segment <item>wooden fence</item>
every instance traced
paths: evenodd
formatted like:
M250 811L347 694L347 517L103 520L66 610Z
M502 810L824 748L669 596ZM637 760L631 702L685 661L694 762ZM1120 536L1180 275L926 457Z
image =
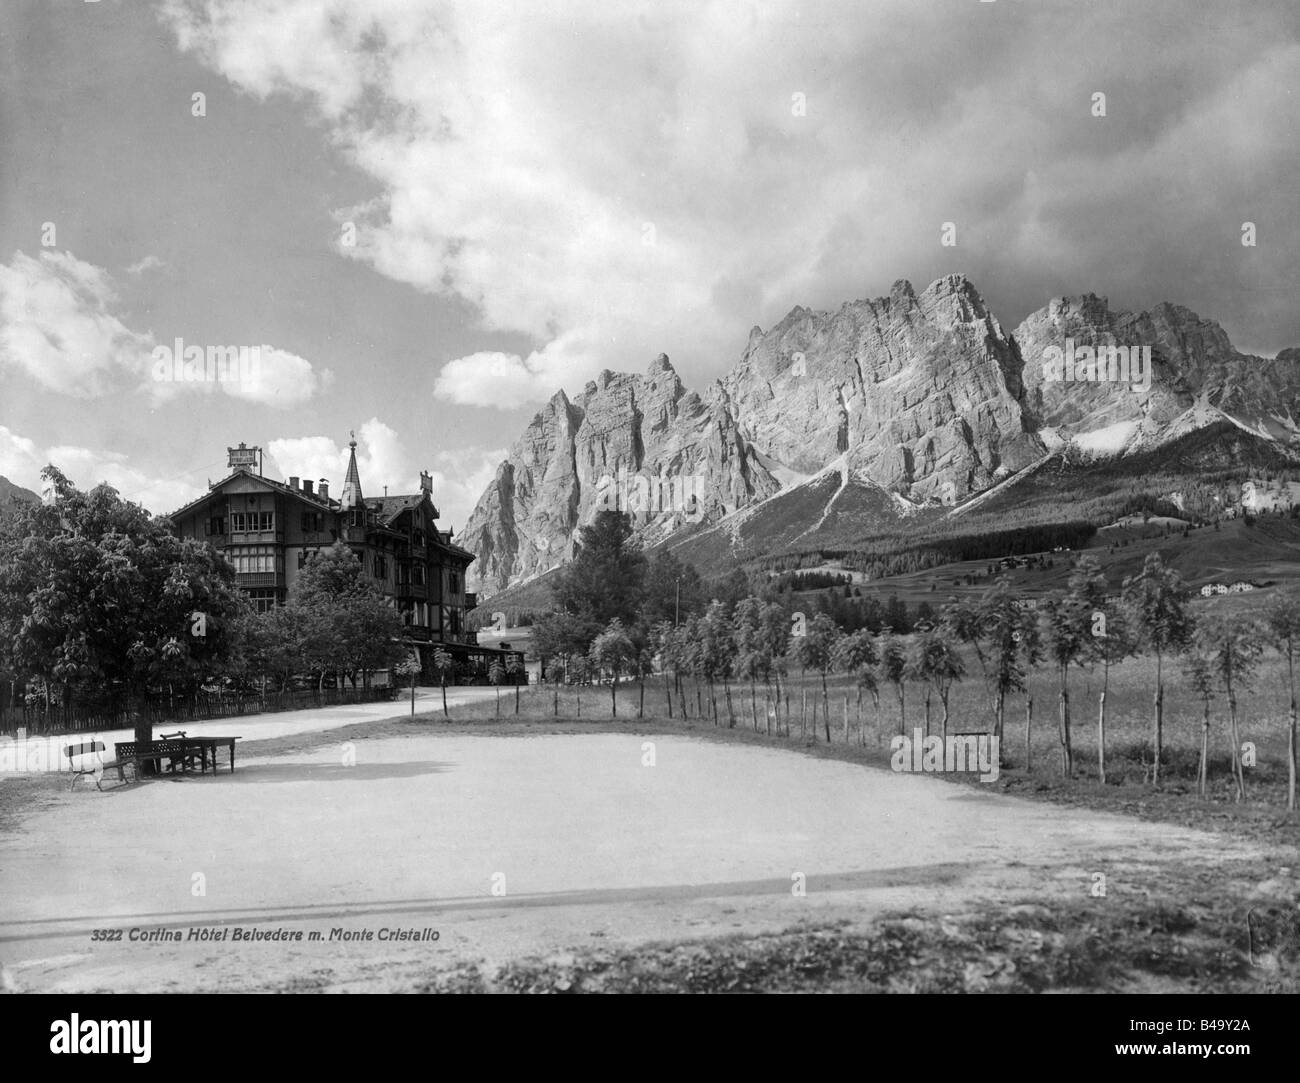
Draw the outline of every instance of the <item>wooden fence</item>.
M166 697L135 701L117 710L99 710L71 705L57 705L50 708L0 707L0 734L14 735L21 726L30 736L85 732L98 732L134 728L137 717L146 718L155 726L234 717L251 714L394 700L401 690L390 686L352 689L294 690L266 694L200 693L191 697L170 699Z

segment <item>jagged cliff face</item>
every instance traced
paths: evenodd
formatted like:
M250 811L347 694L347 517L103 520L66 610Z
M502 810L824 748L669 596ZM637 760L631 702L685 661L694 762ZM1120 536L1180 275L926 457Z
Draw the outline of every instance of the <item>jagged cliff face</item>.
M745 535L744 524L763 501L770 544L808 545L826 531L860 530L867 522L908 513L922 505L955 505L1033 464L1071 437L1083 449L1110 454L1152 446L1226 417L1255 434L1287 442L1300 435L1291 415L1300 396L1300 350L1283 351L1275 361L1239 354L1219 325L1171 303L1143 313L1114 312L1096 295L1055 299L1007 335L968 279L954 274L938 280L918 296L907 282L896 283L888 297L849 303L832 313L796 308L768 332L754 328L739 363L703 396L685 388L662 354L643 376L605 372L572 402L560 391L533 420L489 485L458 540L477 555L470 581L487 595L548 570L571 557L575 531L606 506L629 512L642 542L650 545L688 527L708 527L730 516L719 529L748 554L761 539ZM1075 345L1150 348L1150 385L1044 379L1045 351Z
M1269 428L1285 429L1300 388L1300 368L1285 350L1274 360L1238 353L1221 326L1181 306L1164 303L1145 313L1112 312L1106 299L1088 294L1077 297L1055 299L1025 319L1013 333L1025 362L1026 406L1037 421L1069 435L1115 427L1125 447L1149 446L1186 429L1187 425L1217 417L1219 412L1253 425L1265 419ZM1043 360L1049 347L1065 347L1068 338L1077 346L1147 348L1150 356L1150 386L1121 385L1107 380L1086 381L1046 378Z
M471 584L487 593L552 568L571 556L575 531L605 507L629 512L642 543L652 544L691 524L712 522L750 502L775 494L781 488L742 436L717 387L707 399L685 388L665 355L660 355L642 376L604 372L574 402L559 391L530 424L479 501L458 542L478 555L471 569Z
M850 471L914 502L959 500L1040 457L1043 449L1022 418L1021 357L972 285L961 275L936 280L919 298L907 282L896 283L889 297L846 304L834 315L797 308L765 335L755 328L741 362L722 383L742 431L766 456L811 474L845 453Z

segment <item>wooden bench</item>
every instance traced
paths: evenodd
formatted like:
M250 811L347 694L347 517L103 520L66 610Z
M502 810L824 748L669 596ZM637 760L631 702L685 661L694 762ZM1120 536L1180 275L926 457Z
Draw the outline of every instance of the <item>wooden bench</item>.
M115 754L118 761L137 761L137 767L147 762L154 762L161 774L163 760L168 760L168 769L174 773L178 763L183 771L191 756L190 746L183 740L172 739L143 742L132 741L115 743Z

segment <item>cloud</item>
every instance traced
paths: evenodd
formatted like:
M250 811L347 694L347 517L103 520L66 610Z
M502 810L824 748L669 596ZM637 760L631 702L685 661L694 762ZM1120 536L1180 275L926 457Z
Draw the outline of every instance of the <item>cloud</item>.
M109 310L118 298L107 273L67 252L43 251L34 259L17 250L8 266L0 265L0 363L23 372L46 389L79 398L96 397L129 380L138 380L146 370L151 339L130 330Z
M153 255L146 255L145 257L125 267L127 273L133 276L138 276L150 270L162 268L166 266L163 260Z
M441 369L434 386L435 396L457 404L510 409L550 397L564 382L593 377L605 366L599 342L580 332L570 332L555 339L540 351L534 351L526 357L502 352L480 352L450 361Z
M147 391L155 401L167 401L185 392L222 390L239 399L282 408L300 405L332 384L331 370L316 371L309 361L286 350L264 344L253 353L254 363L238 370L239 379L218 379L201 364L193 370L198 379L186 378L172 362L176 343L156 344L153 336L132 331L110 310L120 302L109 273L66 252L42 251L35 260L18 250L8 266L0 265L0 364L17 369L48 390L79 398L99 397L111 391L134 388ZM237 347L200 345L205 358L216 350L219 358Z
M1299 158L1290 105L1300 51L1289 0L1241 6L1205 0L1192 20L1176 0L1101 7L1083 21L1065 4L920 5L904 0L797 2L484 4L383 0L168 0L162 11L181 48L258 98L284 93L306 103L347 158L374 179L379 194L336 214L355 226L355 245L338 250L401 283L477 305L485 330L524 333L536 343L532 354L473 353L446 363L436 393L460 404L514 406L586 380L601 367L639 369L659 351L718 371L736 358L754 321L770 325L796 303L833 308L849 298L882 295L903 274L923 285L945 272L967 270L1011 324L1058 292L1096 290L1127 306L1171 298L1226 320L1266 325L1265 339L1300 340L1300 320L1291 307ZM1228 219L1279 223L1274 240L1243 264ZM943 222L958 223L958 248L939 246ZM1107 116L1090 115L1093 89L1108 90ZM1234 290L1238 275L1264 289Z
M256 363L251 366L252 378L222 382L217 386L233 397L281 408L288 408L302 404L333 384L333 372L327 368L317 373L310 362L292 353L264 344L256 353Z
M203 487L182 479L160 478L129 465L125 455L116 452L70 445L40 446L33 440L0 425L0 474L17 484L39 493L41 489L40 472L47 465L52 464L62 471L79 489L87 490L104 481L118 491L122 498L142 505L155 514L169 514L205 492Z
M450 523L461 527L504 456L506 451L470 448L435 454L432 464L410 452L396 430L374 416L357 429L357 462L364 495L368 498L383 496L385 487L391 495L419 492L419 470L430 469L434 487L433 498L441 513L440 523L444 529ZM284 478L295 476L315 482L322 476L330 480L332 497L337 498L342 488L350 450L346 441L338 441L324 435L272 440L265 453Z

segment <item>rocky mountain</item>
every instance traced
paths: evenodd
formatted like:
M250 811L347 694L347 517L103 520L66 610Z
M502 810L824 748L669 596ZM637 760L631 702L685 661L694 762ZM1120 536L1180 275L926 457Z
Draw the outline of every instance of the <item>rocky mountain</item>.
M1025 359L1024 379L1030 408L1049 447L1071 438L1086 451L1121 452L1162 444L1176 436L1224 418L1260 435L1287 440L1300 435L1293 413L1300 398L1300 350L1283 351L1274 360L1237 352L1220 326L1183 307L1166 303L1144 313L1112 312L1105 298L1089 295L1056 299L1024 320L1013 334ZM1051 348L1067 345L1090 347L1098 357L1109 347L1140 348L1149 356L1149 386L1144 388L1131 381L1046 379L1043 360Z
M715 385L706 398L685 388L666 356L658 356L643 376L602 372L574 401L558 391L511 449L457 540L477 555L470 583L487 593L555 566L571 555L575 529L604 506L630 512L642 541L651 544L692 523L714 521L753 501L775 494L782 487L740 431L721 389Z
M13 502L21 502L40 503L40 498L37 493L17 485L16 485L0 474L0 518L6 517L11 511Z
M478 556L472 568L473 586L486 596L556 567L571 555L575 531L605 506L629 511L644 545L671 539L684 553L727 550L737 560L821 543L838 545L876 529L892 530L911 516L953 515L991 499L1061 453L1135 454L1227 420L1258 437L1290 444L1300 432L1294 420L1300 398L1300 349L1267 360L1236 352L1220 325L1170 303L1143 313L1114 312L1096 295L1054 299L1008 335L967 278L950 274L918 294L903 280L886 297L851 302L830 313L797 307L769 331L754 328L738 364L702 396L686 388L662 354L642 376L604 372L572 401L561 391L537 414L490 482L458 540ZM1149 362L1149 380L1065 379L1044 362L1054 348L1098 356L1113 345Z

